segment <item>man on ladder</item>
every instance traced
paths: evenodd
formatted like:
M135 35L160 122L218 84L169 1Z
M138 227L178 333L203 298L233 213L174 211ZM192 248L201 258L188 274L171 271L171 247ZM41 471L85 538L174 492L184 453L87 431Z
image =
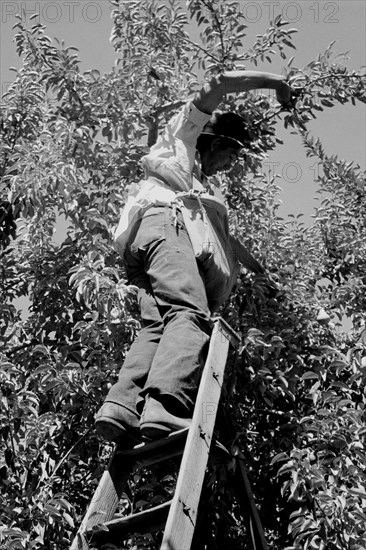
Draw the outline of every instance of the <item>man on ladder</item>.
M128 447L142 439L158 439L172 432L189 426L212 326L211 314L229 295L238 271L239 262L256 273L264 273L263 268L238 241L229 235L226 207L215 174L231 167L241 149L250 149L250 138L242 117L233 112L219 113L215 111L225 95L261 88L275 89L280 104L287 106L291 101L291 90L283 77L268 73L248 71L231 71L217 75L198 92L168 124L163 134L142 161L146 179L132 186L116 232L116 246L124 259L129 283L137 286L142 328L131 348L121 369L118 382L112 387L96 417L96 430L106 439Z

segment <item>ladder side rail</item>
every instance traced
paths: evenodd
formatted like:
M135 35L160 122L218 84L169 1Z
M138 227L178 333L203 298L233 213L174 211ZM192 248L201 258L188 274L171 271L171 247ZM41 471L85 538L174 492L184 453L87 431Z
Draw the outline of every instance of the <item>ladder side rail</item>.
M111 458L108 469L105 470L102 476L85 515L71 546L69 550L89 550L86 542L87 540L85 533L95 525L104 523L113 519L121 496L133 466L133 461L126 461L123 470L121 467L121 463L115 451Z
M178 478L175 493L169 513L162 543L161 550L189 550L192 540L197 517L197 511L214 428L224 375L229 344L229 339L226 330L219 318L215 323L210 342L209 349L198 392L191 426L189 431Z
M70 547L70 550L90 550L90 548L86 537L84 533L79 529Z

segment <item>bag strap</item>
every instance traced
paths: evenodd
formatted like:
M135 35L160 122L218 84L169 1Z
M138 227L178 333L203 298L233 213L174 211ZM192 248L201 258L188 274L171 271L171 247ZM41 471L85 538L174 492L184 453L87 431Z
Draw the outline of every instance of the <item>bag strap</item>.
M176 201L178 205L179 203L180 208L187 208L184 202L184 198L192 198L197 200L201 214L202 220L206 226L209 224L209 220L206 209L203 204L201 199L201 195L206 191L204 190L191 189L190 191L186 192L181 192L176 194Z

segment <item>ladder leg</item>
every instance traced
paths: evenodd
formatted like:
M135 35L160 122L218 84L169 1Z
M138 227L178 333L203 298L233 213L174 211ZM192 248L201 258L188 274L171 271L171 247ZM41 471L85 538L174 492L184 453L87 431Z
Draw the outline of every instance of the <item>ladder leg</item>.
M247 522L248 529L252 540L253 550L269 550L265 538L264 530L260 518L256 505L244 462L244 457L242 453L239 453L236 457L236 467L235 471L234 482L238 499L241 504L244 516L248 517ZM232 425L228 418L227 413L223 410L220 415L221 419L224 424L224 430L231 440L234 434Z
M161 550L190 550L197 517L197 511L210 448L223 381L229 343L232 336L227 330L227 326L219 318L215 323L213 333L211 337L208 354L197 396L192 423L188 435L177 482L175 493L170 509L162 542Z
M238 485L240 488L241 498L245 503L245 509L249 511L249 520L248 524L251 535L254 550L269 550L265 538L264 532L258 511L254 501L253 494L247 474L242 455L241 454L236 458L236 463L238 479Z

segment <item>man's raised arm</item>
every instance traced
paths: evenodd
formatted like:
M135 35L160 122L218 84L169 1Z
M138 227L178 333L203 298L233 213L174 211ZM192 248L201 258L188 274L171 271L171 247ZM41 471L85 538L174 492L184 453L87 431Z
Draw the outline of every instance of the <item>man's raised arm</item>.
M229 94L237 94L241 92L263 88L268 89L272 89L276 90L277 100L284 106L290 103L291 99L291 89L285 80L284 76L263 72L241 70L243 71L232 71L221 73L214 77L208 82L203 87L196 95L193 101L194 105L202 112L211 114L221 102L224 95Z

